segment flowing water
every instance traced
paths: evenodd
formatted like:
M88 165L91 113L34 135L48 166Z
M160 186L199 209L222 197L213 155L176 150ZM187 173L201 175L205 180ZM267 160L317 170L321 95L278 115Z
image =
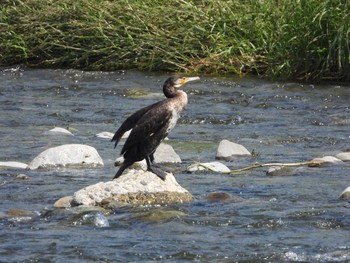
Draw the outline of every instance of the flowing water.
M196 197L193 203L164 206L120 207L107 216L97 212L84 214L74 210L53 209L54 202L61 197L69 195L84 187L98 182L111 180L116 171L113 163L119 152L109 140L98 138L94 134L105 131L114 132L128 115L141 107L162 99L161 86L168 75L128 71L114 72L85 72L74 70L35 70L16 67L0 71L0 161L15 161L28 163L43 150L62 144L75 143L87 144L96 148L104 161L104 167L93 169L61 169L45 171L29 171L17 169L0 169L0 262L220 262L350 262L350 205L338 196L350 183L349 164L317 168L302 168L296 175L282 176L267 176L264 169L257 169L234 175L225 175L207 172L192 174L186 173L186 167L194 161L214 161L218 144L223 138L239 143L255 153L254 157L234 160L224 163L231 168L239 168L258 162L300 162L344 151L350 148L350 87L345 85L314 85L264 81L258 78L220 77L201 76L201 80L185 86L190 103L167 141L182 158L182 164L176 166L176 179ZM57 126L69 129L75 136L51 136L44 133ZM219 201L208 200L207 195L215 192L230 194L231 198ZM25 174L28 179L19 179L18 174Z

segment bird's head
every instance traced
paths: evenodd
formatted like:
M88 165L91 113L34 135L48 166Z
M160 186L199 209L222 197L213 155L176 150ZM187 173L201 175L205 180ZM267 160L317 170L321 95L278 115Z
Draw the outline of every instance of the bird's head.
M175 95L176 89L191 81L199 80L201 78L197 77L190 77L176 76L172 76L166 80L163 87L163 91L166 97L172 97Z

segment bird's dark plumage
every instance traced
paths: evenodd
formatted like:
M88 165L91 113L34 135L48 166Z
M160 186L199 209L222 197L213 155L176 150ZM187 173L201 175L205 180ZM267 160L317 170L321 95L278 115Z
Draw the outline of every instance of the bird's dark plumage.
M186 92L175 89L190 81L200 79L197 77L190 78L175 76L167 79L163 86L163 90L164 94L167 98L137 111L125 120L113 136L112 141L115 141L115 147L116 147L123 134L132 128L132 130L121 151L121 154L124 158L124 162L115 176L114 179L119 177L123 172L124 170L135 162L146 159L148 170L154 173L164 180L166 173L152 164L154 158L153 155L155 151L161 142L168 134L175 125L183 108L187 105L187 97Z

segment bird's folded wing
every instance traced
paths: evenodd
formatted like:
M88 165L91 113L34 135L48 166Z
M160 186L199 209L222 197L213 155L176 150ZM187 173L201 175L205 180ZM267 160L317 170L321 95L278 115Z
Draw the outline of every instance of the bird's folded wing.
M152 137L159 142L167 136L166 131L171 119L172 113L171 111L164 110L160 110L156 107L151 109L141 117L131 132L129 136L122 149L121 154L125 153L125 151L135 145L139 144L143 144L143 142L148 140Z
M141 109L137 111L126 119L115 133L111 141L115 141L115 146L113 147L116 147L119 141L125 132L133 128L136 124L142 117L143 115L149 111L152 107L156 107L158 103L159 104L162 102L157 102L157 103L150 105Z

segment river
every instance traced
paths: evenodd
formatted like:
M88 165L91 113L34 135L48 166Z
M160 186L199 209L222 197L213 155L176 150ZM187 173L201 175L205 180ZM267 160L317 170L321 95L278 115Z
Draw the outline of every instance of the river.
M350 184L349 175L350 168L348 164L318 168L302 168L297 174L286 176L266 176L266 169L256 169L233 175L225 175L208 172L186 173L186 167L194 161L214 161L217 146L223 138L243 145L256 154L251 158L243 158L224 163L231 168L239 168L258 162L301 162L350 150L350 85L315 85L292 82L275 82L249 77L223 77L201 76L201 80L184 86L189 98L189 104L167 141L181 157L183 163L176 165L176 178L181 185L192 193L195 199L192 203L163 206L121 207L106 216L109 227L99 227L83 218L79 213L66 210L58 210L53 207L55 201L84 187L98 182L111 180L117 169L112 166L121 148L114 149L110 140L98 138L94 135L104 131L114 132L128 115L140 108L164 98L160 88L168 75L163 73L148 73L133 71L103 72L87 72L75 70L28 69L21 67L13 67L0 70L0 161L15 161L28 163L38 154L48 148L67 143L82 143L95 147L105 162L103 167L94 169L60 169L45 171L38 170L0 169L0 262L266 262L350 262L350 203L339 199L340 193ZM75 136L49 136L44 133L55 127L68 128ZM215 192L226 193L234 198L216 202L207 199L208 194ZM29 216L8 216L9 211L27 211ZM27 179L17 179L18 174L26 174Z

